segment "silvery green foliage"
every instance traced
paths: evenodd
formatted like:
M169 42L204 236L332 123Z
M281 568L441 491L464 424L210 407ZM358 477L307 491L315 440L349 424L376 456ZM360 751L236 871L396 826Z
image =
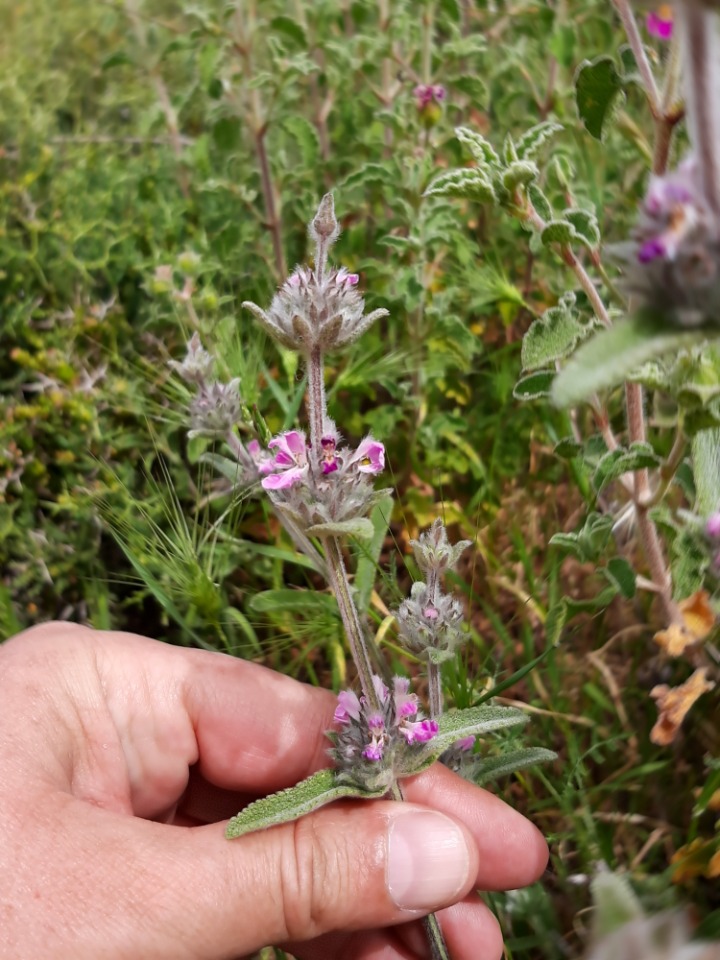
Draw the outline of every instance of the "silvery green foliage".
M316 263L314 268L300 267L283 283L266 312L249 300L242 305L251 312L265 331L282 345L306 356L316 351L323 353L344 348L356 341L378 318L388 315L386 309L378 309L366 315L364 299L357 290L358 275L350 273L344 268L325 270L324 265ZM326 194L310 227L311 237L315 240L322 257L326 256L327 248L340 232L334 213L332 195Z
M683 911L667 911L648 918L626 878L612 873L601 873L592 881L592 891L595 910L591 948L586 960L720 960L720 944L691 941L691 929L687 913Z
M441 577L450 570L454 569L462 553L471 545L471 541L467 540L460 541L455 544L451 544L448 538L446 529L441 519L437 518L433 523L428 531L420 535L419 539L411 541L414 557L418 566L428 579Z

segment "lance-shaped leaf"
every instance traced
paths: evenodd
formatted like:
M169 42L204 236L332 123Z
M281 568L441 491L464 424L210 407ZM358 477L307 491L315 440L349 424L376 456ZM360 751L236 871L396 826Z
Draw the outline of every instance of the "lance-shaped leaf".
M228 823L225 836L230 840L258 830L293 821L323 806L342 798L372 799L382 797L386 790L367 791L353 784L337 784L335 771L327 769L318 772L295 786L251 803Z
M455 132L459 141L467 146L480 167L484 167L492 169L497 169L501 164L500 158L490 143L480 134L466 127L458 127Z
M561 124L551 121L545 121L532 127L519 137L515 142L515 147L517 155L520 160L527 160L534 159L542 145L556 133L563 129Z
M690 347L707 339L709 332L706 328L685 329L672 322L672 317L653 310L645 310L598 333L579 348L567 365L556 378L552 387L552 399L558 407L574 406L599 390L606 389L620 384L639 366L656 357Z
M357 518L351 520L331 522L316 524L307 528L306 533L311 536L353 536L360 539L371 539L373 535L374 529L371 521L366 518Z
M464 198L477 201L482 203L495 201L496 197L492 182L483 170L477 168L452 170L442 174L434 180L426 190L424 196L431 196L443 195Z
M553 751L543 748L524 748L509 752L500 756L483 759L472 774L472 779L477 785L481 786L494 781L500 777L542 762L549 762L557 758L557 754Z

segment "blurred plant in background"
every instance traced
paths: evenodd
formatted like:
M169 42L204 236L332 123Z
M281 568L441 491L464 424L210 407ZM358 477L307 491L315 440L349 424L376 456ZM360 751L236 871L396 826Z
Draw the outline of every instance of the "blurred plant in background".
M216 359L211 381L237 384L237 437L246 449L298 428L305 385L294 354L269 342L239 303L267 303L307 251L306 221L330 187L345 212L336 261L367 290L367 311L388 310L344 356L331 355L325 382L330 409L341 410L343 434L386 441L386 474L396 493L371 509L372 536L351 546L355 601L394 672L417 673L417 662L398 645L398 625L411 620L427 577L409 547L438 516L471 545L445 579L462 604L470 642L438 665L444 693L462 708L474 707L493 689L498 702L533 714L529 739L559 752L556 764L519 773L502 791L550 835L554 866L541 886L487 898L501 918L512 960L581 956L591 940L585 914L597 862L629 875L649 916L692 902L702 938L720 937L717 688L716 644L720 354L705 329L667 329L667 319L627 310L628 288L638 294L626 241L643 244L650 277L672 275L672 242L697 241L708 222L682 164L717 127L691 120L712 98L692 100L693 90L712 90L712 71L683 75L683 8L582 0L574 5L444 0L194 3L166 0L58 5L43 1L0 11L3 74L0 83L0 571L0 625L3 635L56 615L229 651L337 689L346 683L345 642L336 600L324 590L322 557L299 552L292 534L266 506L254 460L239 484L238 462L207 429L198 383L182 381L167 365L195 335ZM195 398L199 435L186 438L186 413ZM570 412L546 402L559 366L567 372L553 388ZM682 262L703 282L702 257Z

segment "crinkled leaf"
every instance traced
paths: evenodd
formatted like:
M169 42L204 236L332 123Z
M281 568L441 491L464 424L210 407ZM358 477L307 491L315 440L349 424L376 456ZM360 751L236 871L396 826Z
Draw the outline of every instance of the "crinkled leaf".
M540 763L554 761L558 755L553 751L543 748L523 748L495 757L490 757L483 760L472 777L473 781L480 786L493 782L500 777L534 765Z
M499 157L490 143L480 134L466 127L458 127L455 132L458 139L462 143L466 145L481 168L488 168L488 174L499 167L501 162Z
M372 538L374 531L372 521L364 517L351 520L316 524L307 528L306 533L310 536L352 536L360 539L367 540Z
M542 243L546 246L556 243L567 245L572 243L576 238L576 234L573 226L569 221L561 219L556 219L548 222L541 233L541 237Z
M628 561L622 557L614 557L608 562L607 566L601 571L612 584L616 586L622 596L626 599L631 599L635 596L636 590L636 575Z
M490 202L495 200L495 191L490 180L481 169L477 168L452 170L442 174L431 183L425 192L424 196L434 196L441 195L465 198L481 202Z
M228 839L234 839L252 832L295 820L323 806L342 798L372 799L382 797L386 790L367 791L353 784L337 784L334 770L322 770L293 787L253 802L229 821L225 834Z
M574 231L574 238L593 251L600 245L601 238L597 218L594 212L578 208L569 208L562 212L562 219L570 223Z
M521 378L516 384L513 393L516 399L523 400L532 400L549 396L555 375L555 370L541 370L530 374Z
M575 440L574 437L566 437L557 442L553 450L554 454L563 459L571 459L582 454L583 450L582 444Z
M503 159L507 165L511 165L519 159L515 145L510 135L508 133L504 139L502 151Z
M614 522L612 516L593 511L588 515L583 526L580 531L554 534L550 539L549 543L566 551L571 552L584 562L596 562L609 540Z
M557 133L563 129L562 125L553 121L545 121L532 127L520 136L515 143L515 149L519 160L529 160L534 159L542 145L545 143Z
M557 306L549 308L540 318L534 321L528 329L523 339L521 357L523 370L535 370L547 367L556 361L569 355L581 340L585 338L594 327L593 323L587 324L582 322L575 308L575 296L570 293L563 296Z
M703 329L686 330L673 324L669 317L647 309L624 320L619 321L611 328L602 330L581 346L555 380L552 387L552 401L559 407L574 406L599 390L619 385L637 367L658 356L683 349L707 339L708 331Z
M544 193L536 183L529 183L527 190L528 198L536 211L545 222L553 219L552 207Z
M537 179L539 175L539 171L537 166L534 162L517 160L512 162L502 173L502 182L504 187L509 193L513 193L518 186L528 184Z
M288 131L297 142L302 158L303 163L306 168L314 168L319 164L320 146L319 137L315 126L299 114L292 114L284 119L282 123L283 128Z
M632 444L627 448L619 447L607 453L599 462L593 477L593 483L598 491L611 482L628 473L639 470L656 468L662 462L648 442L637 442Z
M338 186L338 190L347 190L357 186L367 186L373 184L395 184L397 175L395 170L386 165L377 163L367 163L363 167L348 175Z
M623 81L616 68L611 56L601 56L591 62L586 60L581 63L575 75L575 88L576 102L579 115L588 132L597 139L602 139L603 129L611 113L614 104L623 87Z

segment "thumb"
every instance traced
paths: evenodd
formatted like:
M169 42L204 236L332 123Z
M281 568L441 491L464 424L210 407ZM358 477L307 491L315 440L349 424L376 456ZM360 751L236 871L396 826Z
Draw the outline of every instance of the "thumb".
M202 956L226 955L227 951L251 952L264 945L307 940L332 931L382 927L406 921L456 902L472 890L478 871L478 854L473 838L462 824L443 814L418 805L385 801L335 804L295 822L230 841L215 837L211 871L204 895L204 932L212 931L216 941L211 954L205 939ZM217 825L197 829L195 835L217 830Z

